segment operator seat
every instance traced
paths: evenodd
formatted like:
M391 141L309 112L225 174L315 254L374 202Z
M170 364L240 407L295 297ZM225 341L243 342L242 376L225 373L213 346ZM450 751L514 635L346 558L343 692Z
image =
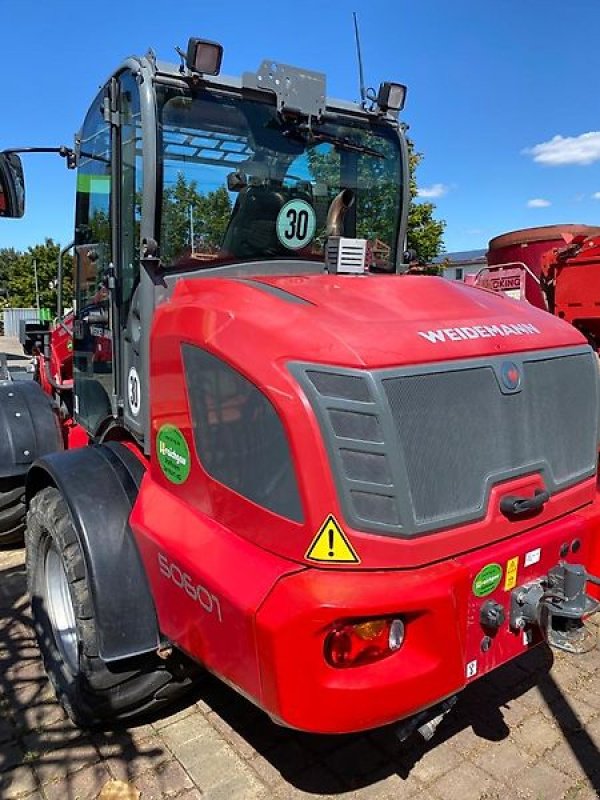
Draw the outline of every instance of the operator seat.
M222 249L234 257L245 260L282 255L290 255L293 251L283 246L277 236L276 227L277 217L284 204L290 199L302 199L312 204L312 198L305 193L300 193L296 190L281 187L276 189L265 186L250 186L241 190L236 200L228 226L223 239Z

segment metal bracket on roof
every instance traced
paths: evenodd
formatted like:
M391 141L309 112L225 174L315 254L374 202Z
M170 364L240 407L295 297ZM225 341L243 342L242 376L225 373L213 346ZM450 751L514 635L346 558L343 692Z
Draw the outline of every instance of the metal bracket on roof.
M248 89L270 91L276 95L278 110L296 112L319 119L325 110L326 96L326 85L324 73L298 68L268 60L264 60L256 73L246 72L242 74L242 86Z

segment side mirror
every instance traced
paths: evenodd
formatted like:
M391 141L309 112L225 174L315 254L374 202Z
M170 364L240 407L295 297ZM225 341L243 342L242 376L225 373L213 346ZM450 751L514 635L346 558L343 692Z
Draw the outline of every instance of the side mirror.
M19 218L23 216L25 208L25 185L23 169L20 157L12 152L0 152L0 217Z

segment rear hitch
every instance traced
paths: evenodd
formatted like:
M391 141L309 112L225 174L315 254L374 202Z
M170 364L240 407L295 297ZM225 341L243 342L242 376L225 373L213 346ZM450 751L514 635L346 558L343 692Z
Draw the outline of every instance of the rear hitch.
M412 717L402 722L396 729L395 733L400 742L406 741L414 732L418 732L426 742L431 740L435 733L439 725L445 717L452 709L456 703L458 698L454 695L443 702Z
M541 578L514 589L511 595L510 627L515 631L523 631L529 626L539 626L551 647L575 654L583 654L593 649L597 642L597 633L585 625L585 619L600 609L600 604L586 594L585 588L588 582L600 586L600 578L589 574L583 565L561 562Z

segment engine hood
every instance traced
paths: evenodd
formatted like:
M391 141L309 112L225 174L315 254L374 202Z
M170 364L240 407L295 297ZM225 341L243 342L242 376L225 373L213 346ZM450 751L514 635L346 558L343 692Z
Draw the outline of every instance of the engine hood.
M174 305L196 305L210 312L210 330L203 333L216 344L222 334L259 337L264 358L312 361L359 368L375 368L571 346L585 343L584 337L570 325L528 304L512 300L503 295L435 277L398 275L382 276L349 276L313 275L230 279L184 279L179 281L172 298Z

